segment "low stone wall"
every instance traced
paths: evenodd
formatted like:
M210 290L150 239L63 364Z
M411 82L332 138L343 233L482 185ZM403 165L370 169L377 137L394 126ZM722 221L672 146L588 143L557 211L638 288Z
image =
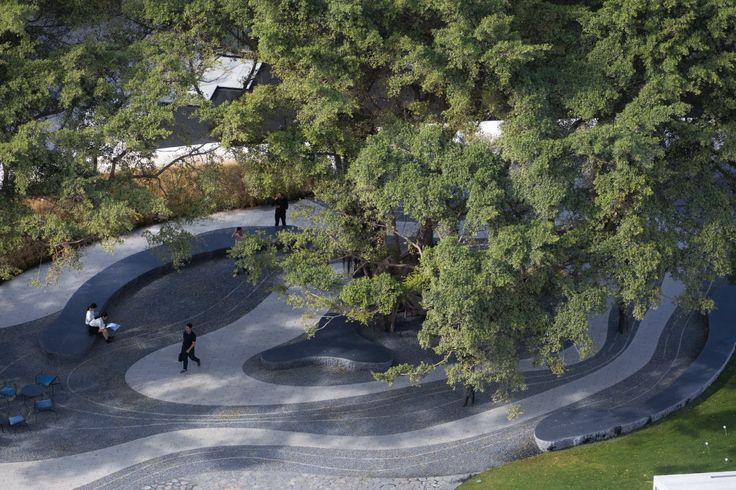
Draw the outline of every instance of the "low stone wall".
M273 370L285 369L310 365L322 365L338 367L350 370L357 370L384 371L392 365L393 357L388 349L377 343L362 337L357 331L358 326L342 317L327 320L323 318L314 337L283 345L264 351L260 356L261 363L265 368Z
M736 348L736 285L726 285L715 290L711 295L715 302L717 308L709 314L709 331L705 346L693 363L669 386L651 398L641 400L639 404L609 411L597 409L561 409L542 420L535 428L535 438L538 448L544 451L561 449L585 443L609 438L635 430L647 424L658 420L690 403L707 389L717 378L728 363Z
M98 312L106 311L119 295L130 289L144 284L173 270L170 255L164 247L160 246L131 255L111 265L94 276L77 289L60 313L56 320L43 331L39 337L40 348L47 354L61 360L79 360L87 354L99 336L89 336L87 327L84 323L84 315L89 304L94 303L98 304ZM213 231L195 236L192 245L192 262L211 258L224 256L229 248L233 246L232 227ZM243 227L245 234L260 231L273 234L277 231L275 227ZM120 334L124 335L124 326Z

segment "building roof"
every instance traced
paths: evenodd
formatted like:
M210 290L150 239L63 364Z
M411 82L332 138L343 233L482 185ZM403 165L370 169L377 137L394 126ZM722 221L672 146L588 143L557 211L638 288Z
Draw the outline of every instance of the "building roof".
M246 90L250 89L254 79L261 66L261 62L234 56L224 55L217 58L211 67L203 73L202 79L198 84L198 88L207 99L210 101L218 88Z
M653 488L656 490L689 490L693 489L708 490L726 490L736 488L736 472L732 471L724 472L699 473L666 475L658 475L653 477Z

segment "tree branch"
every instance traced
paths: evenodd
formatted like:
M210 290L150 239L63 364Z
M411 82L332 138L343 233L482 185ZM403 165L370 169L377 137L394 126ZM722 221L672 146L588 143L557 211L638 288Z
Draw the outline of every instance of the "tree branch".
M214 151L215 148L203 151L199 151L206 145L199 145L186 154L180 156L174 159L162 167L161 167L154 173L144 173L131 176L136 179L157 179L170 168L182 162L191 157L207 155Z

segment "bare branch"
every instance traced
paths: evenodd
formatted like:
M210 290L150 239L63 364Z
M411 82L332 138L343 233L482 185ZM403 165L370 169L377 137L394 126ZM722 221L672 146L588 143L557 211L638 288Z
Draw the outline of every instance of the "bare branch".
M203 144L192 148L189 152L174 159L159 169L154 173L146 173L134 175L131 177L138 179L151 179L158 178L170 168L182 162L188 164L190 163L186 160L192 157L207 155L213 152L214 148L202 151L201 150L205 145Z

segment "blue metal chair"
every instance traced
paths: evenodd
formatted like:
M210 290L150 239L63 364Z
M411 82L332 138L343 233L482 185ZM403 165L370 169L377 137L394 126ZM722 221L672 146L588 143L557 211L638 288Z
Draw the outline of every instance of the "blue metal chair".
M17 395L17 386L13 383L2 383L0 386L0 396L6 399L9 406L11 400L15 399Z
M46 388L51 387L53 396L54 390L54 386L57 385L61 386L61 384L59 376L48 374L40 373L35 376L35 383Z
M5 427L9 428L7 429L22 427L20 426L28 427L27 417L23 415L19 414L14 414L16 415L5 416L0 419L0 430L5 431Z
M37 400L34 403L34 408L36 412L40 412L44 411L49 412L53 412L55 416L59 417L56 412L56 408L53 399L49 398L45 399Z

